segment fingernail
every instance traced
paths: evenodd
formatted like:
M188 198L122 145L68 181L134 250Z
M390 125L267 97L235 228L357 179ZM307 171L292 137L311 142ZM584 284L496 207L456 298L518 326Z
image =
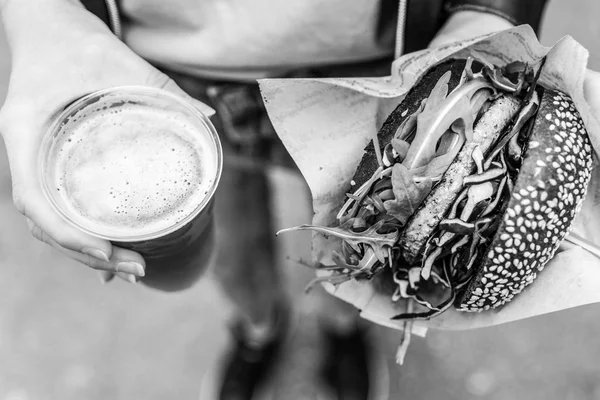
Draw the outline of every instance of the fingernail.
M109 262L109 259L106 253L101 250L93 248L83 248L82 251L85 254L100 260Z
M131 274L123 274L120 276L124 277L129 282L133 284L136 284L138 282L135 276Z
M114 278L114 274L108 271L98 271L98 275L102 284L105 284L112 280Z
M137 284L139 278L131 274L126 273L122 272L120 272L115 275L117 276L121 279L129 283L133 284Z
M143 266L140 264L132 261L128 261L126 262L121 262L117 263L117 271L121 272L125 272L131 274L141 277L145 276L145 272Z

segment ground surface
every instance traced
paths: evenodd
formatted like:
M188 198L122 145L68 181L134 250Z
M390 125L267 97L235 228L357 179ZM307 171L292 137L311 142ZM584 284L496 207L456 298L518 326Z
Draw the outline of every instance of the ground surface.
M100 285L95 275L33 240L11 204L8 164L2 147L0 157L0 400L123 400L196 399L201 378L212 369L227 341L226 322L230 310L209 278L185 293L166 295L120 282L104 286ZM431 332L427 338L414 340L404 368L391 371L392 399L437 400L495 399L568 400L600 399L600 306L588 306L494 328L452 333ZM282 240L281 263L286 272L290 288L298 300L301 317L297 334L287 361L296 360L296 368L280 375L276 399L310 398L312 362L317 357L320 343L308 311L319 302L300 293L310 274L284 261L285 255L306 256L308 243L302 239L295 242ZM595 18L600 14L600 3L591 0L555 1L550 6L541 40L549 45L565 34L571 34L592 51L591 66L600 70L600 26ZM278 228L308 221L309 211L290 199L302 198L303 182L286 174L275 174L273 178L278 187L277 208ZM9 71L8 55L4 38L0 35L0 105L5 94ZM378 336L391 362L398 335L385 331Z

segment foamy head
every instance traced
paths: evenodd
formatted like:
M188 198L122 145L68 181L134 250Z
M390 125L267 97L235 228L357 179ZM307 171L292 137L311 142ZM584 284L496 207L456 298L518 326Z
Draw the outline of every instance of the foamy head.
M103 237L125 241L129 239L155 235L171 228L194 215L213 193L220 170L220 153L209 123L169 97L164 98L150 91L151 98L141 94L128 96L125 103L121 94L105 96L72 114L53 137L46 156L45 171L46 187L54 203L69 220L89 232Z

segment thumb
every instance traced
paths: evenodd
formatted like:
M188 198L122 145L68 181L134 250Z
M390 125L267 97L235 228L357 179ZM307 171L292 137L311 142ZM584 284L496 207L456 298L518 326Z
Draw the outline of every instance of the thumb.
M215 110L206 104L192 97L183 90L170 78L162 88L182 97L190 103L207 117L211 117L215 114Z

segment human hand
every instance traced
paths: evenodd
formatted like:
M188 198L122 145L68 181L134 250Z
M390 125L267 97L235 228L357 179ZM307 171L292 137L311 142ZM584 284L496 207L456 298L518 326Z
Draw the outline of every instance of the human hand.
M145 275L145 262L138 253L113 246L110 242L84 233L64 221L53 209L45 198L37 178L37 157L44 131L53 119L66 105L88 93L110 87L125 85L143 85L167 89L186 98L209 115L213 110L189 97L170 79L134 53L114 36L102 22L77 3L66 0L19 0L0 3L3 19L12 56L12 69L6 101L0 112L0 130L5 142L11 170L14 205L24 215L33 236L59 250L71 258L97 270L109 271L100 275L104 281L111 279L114 273L131 282Z

